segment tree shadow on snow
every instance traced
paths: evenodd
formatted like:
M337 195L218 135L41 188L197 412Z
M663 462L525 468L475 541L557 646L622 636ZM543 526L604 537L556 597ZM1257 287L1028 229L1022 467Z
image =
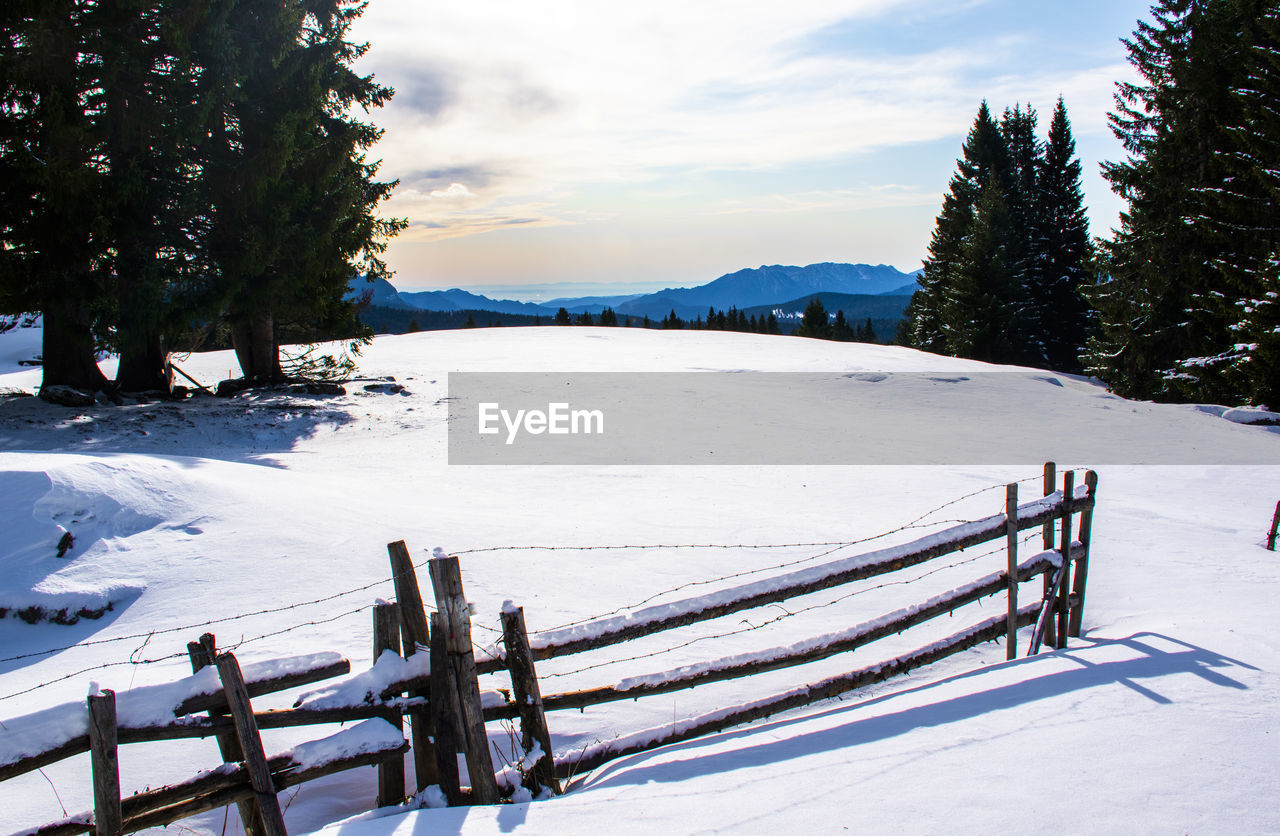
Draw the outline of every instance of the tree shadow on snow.
M186 400L71 408L50 404L33 397L0 399L0 451L47 451L92 453L121 452L199 457L236 462L275 465L270 455L289 451L324 427L336 428L352 423L352 396L311 395L285 387L245 391L232 398L198 396Z
M699 754L698 750L736 740L755 740L775 734L788 734L785 729L820 718L866 712L870 707L1017 667L1034 665L1046 657L1030 657L982 668L904 690L892 692L852 705L846 703L825 711L759 724L738 731L726 732L619 759L581 781L580 787L671 782L754 766L771 765L823 751L834 751L900 736L917 729L952 724L1000 710L1024 707L1037 701L1112 684L1121 684L1157 704L1170 704L1174 701L1158 691L1158 679L1176 674L1193 674L1212 685L1246 691L1247 686L1222 672L1223 668L1237 667L1255 671L1259 668L1194 645L1156 633L1141 633L1124 639L1100 640L1056 654L1079 665L1074 669L1060 670L902 710L856 718L834 727L743 746L728 751ZM642 765L659 753L690 755L681 761ZM1140 655L1107 661L1108 650L1127 650ZM1150 639L1171 643L1173 650L1156 647ZM1103 656L1103 661L1090 660L1091 655Z

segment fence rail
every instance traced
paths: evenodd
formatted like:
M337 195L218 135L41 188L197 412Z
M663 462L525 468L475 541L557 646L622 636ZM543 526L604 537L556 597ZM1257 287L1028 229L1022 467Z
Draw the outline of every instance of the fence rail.
M406 796L404 753L413 752L418 791L438 785L451 804L495 803L521 783L531 791L562 791L559 781L618 757L725 729L889 679L988 641L1004 638L1013 659L1018 628L1035 625L1028 653L1046 643L1058 648L1081 630L1098 477L1090 471L1078 490L1070 470L1056 490L1056 467L1046 464L1043 497L1019 505L1016 483L1007 486L1005 512L954 526L902 544L620 615L613 614L528 636L521 607L503 606L501 649L489 655L476 651L457 557L437 556L428 561L436 611L428 618L414 566L403 541L387 546L398 603L374 606L374 668L299 698L291 708L255 712L250 699L347 675L351 664L333 653L246 667L242 683L234 656L218 652L209 633L187 646L194 676L159 689L173 707L172 721L140 721L128 707L135 692L120 694L122 710L116 717L116 695L106 692L66 711L83 711L85 730L45 744L34 752L3 743L22 723L0 730L1 781L78 754L91 752L96 810L33 829L26 834L123 833L170 823L221 806L236 804L249 836L285 832L275 794L288 787L355 766L378 765L378 807L402 802ZM995 540L1005 542L1006 568L875 619L785 647L767 648L563 693L542 694L535 663L603 648L906 569ZM546 713L656 695L828 659L913 628L1002 592L1008 594L1008 611L900 656L788 691L553 757ZM224 766L179 783L121 798L114 764L117 745L216 736ZM258 729L355 722L362 724L315 743L322 755L301 754L310 743L271 758L263 754ZM521 751L513 768L496 777L485 722L519 719ZM505 695L479 690L479 675L508 673L512 685ZM1022 558L1018 533L1041 528L1044 550ZM1038 602L1018 606L1019 587L1039 576L1044 578ZM411 745L404 737L404 718L408 716Z

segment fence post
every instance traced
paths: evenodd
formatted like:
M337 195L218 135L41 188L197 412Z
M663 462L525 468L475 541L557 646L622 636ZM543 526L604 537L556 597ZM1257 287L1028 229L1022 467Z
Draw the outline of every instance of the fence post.
M1275 552L1278 532L1280 532L1280 502L1277 502L1276 508L1268 535L1267 544L1267 549Z
M532 792L537 793L541 787L549 787L556 796L562 792L556 776L550 737L524 619L523 608L511 606L509 601L503 608L501 617L507 665L511 676L514 699L519 708L521 725L521 746L526 756L537 744L543 755L528 768L525 785Z
M398 654L400 646L400 617L398 604L381 601L373 607L373 657L375 665L384 652L389 651ZM398 756L378 763L378 773L377 808L401 803L405 796L405 772L403 756ZM390 710L384 718L403 733L403 718L398 710Z
M447 629L444 643L457 694L457 705L460 717L473 802L480 804L496 804L499 798L487 734L485 730L471 637L469 604L465 600L457 557L441 556L430 559L429 569L439 613L444 617Z
M1062 559L1062 577L1058 586L1057 639L1056 648L1065 648L1067 644L1069 621L1069 602L1071 570L1071 553L1075 474L1073 470L1067 470L1063 475L1063 514L1061 523L1060 552Z
M218 654L215 661L244 758L244 763L267 836L288 836L252 708L239 664L232 653Z
M123 831L117 752L118 737L117 732L115 694L112 690L104 690L96 694L89 695L87 701L94 804L94 825L96 836L119 836Z
M213 664L217 654L215 635L206 632L197 641L186 644L193 674ZM244 831L249 836L262 836L264 829L256 803L253 799L244 799L236 803ZM244 759L234 730L216 732L215 737L223 763L238 763ZM206 715L211 718L228 716L223 712L211 710Z
M1016 641L1018 614L1018 487L1016 483L1006 485L1006 524L1008 589L1007 602L1007 644L1006 653L1009 660L1016 658Z
M1056 462L1049 461L1044 464L1043 485L1043 495L1047 497L1054 492L1056 485ZM1042 546L1044 551L1050 551L1054 549L1054 519L1050 518L1044 525L1042 529ZM1053 617L1050 617L1044 627L1042 639L1051 646L1056 647L1056 634ZM1052 572L1043 575L1043 595L1046 600L1054 593Z
M435 747L440 785L450 805L456 806L462 803L457 755L464 749L461 742L466 736L462 733L460 714L457 705L457 688L454 683L445 643L448 627L444 615L435 611L431 616L431 638L430 657L432 698L430 704L432 726L435 732Z
M429 651L430 639L425 610L417 577L406 544L403 540L387 544L400 616L404 655L407 659L419 650ZM410 716L410 723L417 792L440 782L433 742L434 731L428 715L417 713ZM411 696L430 696L430 690L413 691Z
M1084 477L1091 501L1090 505L1081 512L1080 529L1080 541L1082 545L1082 557L1077 561L1072 592L1075 602L1071 612L1068 636L1075 637L1080 636L1085 598L1090 551L1092 519L1097 500L1097 488L1098 478L1095 471L1089 470Z

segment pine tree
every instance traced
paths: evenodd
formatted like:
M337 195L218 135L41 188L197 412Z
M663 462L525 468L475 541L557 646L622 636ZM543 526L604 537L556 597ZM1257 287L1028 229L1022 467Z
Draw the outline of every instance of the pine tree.
M1127 161L1103 165L1113 190L1129 203L1113 239L1104 243L1106 280L1090 295L1099 312L1099 333L1089 344L1086 366L1124 396L1236 402L1247 397L1232 374L1240 359L1238 333L1240 302L1255 299L1275 241L1257 233L1244 202L1224 197L1224 192L1250 189L1238 168L1238 129L1250 125L1241 91L1251 88L1261 58L1275 50L1274 30L1268 35L1266 20L1274 16L1274 3L1263 0L1161 0L1153 8L1154 23L1140 21L1133 37L1125 42L1141 82L1119 84L1111 124L1128 155ZM1248 163L1248 170L1276 169L1275 158Z
M618 325L618 321L615 313L610 307L606 307L600 312L599 325L609 327L613 327Z
M555 315L554 320L555 324L561 326L566 326L571 324L571 316L565 307L560 307Z
M1094 325L1093 311L1085 296L1092 284L1092 252L1080 181L1081 170L1064 102L1060 96L1055 108L1039 172L1033 227L1035 258L1031 266L1030 283L1036 327L1043 349L1044 360L1048 368L1071 373L1081 372L1080 356Z
M863 328L863 333L862 342L875 343L879 342L879 339L873 327L871 318L868 317Z
M106 330L103 320L110 307L108 281L99 266L107 255L103 234L103 173L95 161L102 149L100 132L83 105L93 90L100 88L96 70L82 48L92 8L73 0L12 0L0 5L0 34L5 52L0 64L0 312L42 311L43 315L43 391L63 385L91 391L114 391L96 365L96 334Z
M797 336L826 339L830 338L831 329L829 316L819 296L814 296L807 305L802 315L800 324L793 334Z
M851 342L859 339L853 328L848 322L842 309L836 311L835 317L831 324L829 331L829 338L836 341L842 341Z
M396 183L375 181L378 166L364 157L382 131L351 116L356 106L367 110L384 105L393 91L355 73L351 66L369 47L346 39L364 5L348 0L310 4L285 0L236 0L234 12L240 25L226 29L228 41L215 39L207 48L225 50L209 57L214 69L230 77L211 112L210 185L214 219L210 250L220 276L218 291L225 302L234 342L246 379L282 378L279 354L281 328L292 326L306 331L339 324L350 311L343 301L349 281L357 275L376 279L390 274L380 257L387 239L404 227L404 221L377 218L376 209Z
M1008 154L1003 137L985 100L980 106L958 161L930 242L929 252L918 280L920 288L913 296L904 314L908 323L906 329L913 347L946 354L951 350L944 331L943 310L950 289L958 279L957 268L966 237L973 221L974 207L983 185L993 178L1003 192L1009 171Z
M1043 334L1048 311L1045 307L1035 268L1040 259L1041 234L1038 228L1038 201L1041 191L1042 145L1036 137L1037 113L1029 104L1025 111L1018 105L1005 111L999 124L1008 154L1008 175L1001 184L1007 217L1002 233L1004 237L1004 264L1009 273L1002 317L1008 329L1009 355L1000 359L1035 366L1045 366L1047 358Z
M1006 362L1016 353L1012 325L1014 313L1007 300L1016 295L1016 275L1012 270L1008 244L1009 213L1005 202L1004 189L993 170L980 192L973 208L971 225L951 267L950 282L943 292L943 304L940 312L941 330L948 354L990 362Z
M589 311L583 310L578 317L575 324L581 326L591 326L594 324L593 319Z

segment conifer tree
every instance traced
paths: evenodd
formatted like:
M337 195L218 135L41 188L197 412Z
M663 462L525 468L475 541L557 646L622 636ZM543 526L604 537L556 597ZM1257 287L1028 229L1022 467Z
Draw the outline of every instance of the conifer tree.
M64 385L91 391L114 390L96 365L96 334L104 332L109 305L108 285L100 265L106 254L102 205L104 174L95 161L101 150L101 136L83 104L100 81L83 48L92 8L72 0L13 0L0 5L0 42L5 52L0 64L0 312L42 311L43 315L43 390Z
M829 332L831 340L851 342L856 340L857 336L853 328L848 322L842 309L838 309L831 324Z
M561 326L566 326L571 324L571 316L565 307L560 307L555 315L554 320L555 324Z
M929 252L918 280L921 288L913 295L905 313L912 347L946 354L949 348L942 321L947 289L955 283L962 248L973 219L974 207L983 184L993 177L1002 188L1008 177L1008 157L1003 138L985 100L979 108L951 181L929 245Z
M1140 21L1132 37L1125 42L1140 82L1118 84L1111 124L1129 156L1125 162L1104 164L1104 174L1128 205L1113 239L1104 243L1106 280L1090 295L1099 313L1099 331L1089 345L1086 368L1129 397L1232 402L1248 397L1232 374L1242 360L1238 330L1241 304L1257 298L1276 242L1258 230L1249 207L1253 190L1248 173L1277 168L1275 157L1243 161L1235 152L1253 120L1243 112L1262 60L1275 51L1275 32L1266 29L1276 10L1268 0L1160 0L1153 8L1154 22Z
M1072 373L1081 371L1080 355L1093 328L1093 311L1085 296L1093 282L1093 255L1080 180L1081 170L1064 102L1059 96L1053 115L1039 172L1033 227L1035 257L1030 269L1030 284L1037 332L1043 347L1045 364L1052 369Z
M830 321L829 316L819 296L814 296L807 305L802 315L800 324L793 334L797 336L826 339L830 337Z
M973 208L970 228L957 253L951 268L949 283L942 291L943 304L940 313L941 331L948 354L990 362L1006 362L1014 355L1013 326L1014 312L1008 301L1016 295L1016 275L1012 270L1008 245L1009 215L1002 186L993 170L981 189Z

